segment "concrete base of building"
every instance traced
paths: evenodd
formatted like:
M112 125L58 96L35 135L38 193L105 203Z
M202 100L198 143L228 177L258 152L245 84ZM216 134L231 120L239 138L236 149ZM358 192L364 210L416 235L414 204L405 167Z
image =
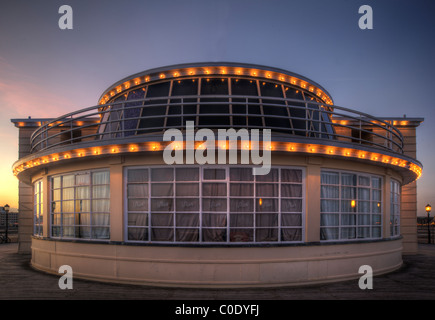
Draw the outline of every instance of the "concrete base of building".
M371 267L375 276L397 270L402 264L402 239L363 242L324 244L310 244L278 246L247 246L229 247L137 245L119 243L98 243L32 238L32 258L31 265L38 270L58 275L59 267L63 265L71 266L74 278L116 283L171 287L222 288L299 286L304 285L317 284L356 279L364 275L358 271L363 264Z

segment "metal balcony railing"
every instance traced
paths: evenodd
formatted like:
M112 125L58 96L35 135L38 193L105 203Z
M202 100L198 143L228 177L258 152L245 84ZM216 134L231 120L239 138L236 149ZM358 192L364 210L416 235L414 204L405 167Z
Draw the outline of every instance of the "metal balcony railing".
M184 130L186 121L191 120L195 122L195 129L206 128L214 129L221 128L271 129L272 133L291 138L332 140L378 148L398 153L403 153L403 137L400 131L389 122L364 113L341 107L322 104L312 101L308 101L259 96L212 95L197 95L193 96L177 96L149 98L108 103L87 108L64 115L43 124L31 135L31 153L69 144L79 144L91 141L110 139L125 139L133 136L160 135L166 130L174 128Z

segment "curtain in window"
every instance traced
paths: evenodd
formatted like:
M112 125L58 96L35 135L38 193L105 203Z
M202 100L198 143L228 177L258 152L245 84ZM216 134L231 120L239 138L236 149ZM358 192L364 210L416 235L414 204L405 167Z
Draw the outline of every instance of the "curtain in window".
M129 169L127 173L128 221L128 240L147 241L206 242L247 242L295 241L302 241L302 212L303 206L302 169L282 169L273 168L267 176L252 176L252 168L227 167L223 168L176 167L172 168ZM151 179L148 183L148 173Z
M361 175L345 172L333 172L323 171L321 174L321 240L355 239L358 238L375 238L381 236L381 214L382 210L381 199L381 178L373 177L366 175Z

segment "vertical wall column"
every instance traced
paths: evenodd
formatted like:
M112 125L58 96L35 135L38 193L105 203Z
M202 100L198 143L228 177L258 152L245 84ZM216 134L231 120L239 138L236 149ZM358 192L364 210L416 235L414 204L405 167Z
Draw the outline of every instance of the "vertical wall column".
M313 157L308 157L307 160L308 165L306 169L306 177L305 186L306 190L305 199L306 211L305 228L305 242L320 242L320 223L321 219L320 214L320 201L321 171L321 167L322 159Z
M417 182L415 181L402 187L401 192L400 225L400 231L403 238L403 252L406 254L412 254L417 253L418 249L417 236ZM416 159L417 154L416 135L416 126L419 124L409 121L407 126L399 128L403 136L404 142L404 154L413 158Z
M123 214L124 210L123 203L123 165L122 167L123 160L122 156L111 160L110 165L110 241L124 241L124 223Z
M19 182L19 189L18 227L18 253L31 253L31 237L33 234L33 200L34 196L33 191L33 186L20 181ZM37 127L32 123L28 123L25 127L19 127L19 134L18 157L21 158L30 154L30 137L32 133ZM44 183L44 192L46 192L46 186Z
M383 205L382 212L383 210L382 220L382 224L383 228L382 233L382 237L387 239L391 237L390 225L391 217L391 198L390 200L391 194L391 188L390 183L391 185L391 180L389 170L387 170L387 172L383 180Z
M42 201L43 223L43 237L50 237L51 215L51 208L50 197L51 199L50 193L51 193L48 175L44 174L42 180Z

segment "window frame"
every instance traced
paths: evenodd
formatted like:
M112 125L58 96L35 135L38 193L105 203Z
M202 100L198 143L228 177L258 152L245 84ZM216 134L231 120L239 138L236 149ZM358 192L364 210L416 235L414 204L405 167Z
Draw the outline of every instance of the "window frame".
M306 171L304 167L296 166L272 166L271 169L278 169L278 181L272 183L277 183L279 195L272 197L278 201L278 223L276 227L277 232L277 241L257 241L256 236L256 232L262 228L256 226L255 222L257 213L256 208L257 194L256 196L255 187L257 183L254 175L254 181L243 181L246 183L250 183L254 184L254 188L253 195L245 197L254 201L252 212L254 223L252 228L253 232L253 236L252 241L231 241L230 234L231 225L230 222L231 216L230 201L233 196L230 195L230 169L235 168L247 168L251 170L255 166L237 165L183 165L170 167L166 166L152 165L154 166L128 166L124 167L123 190L124 200L124 241L128 243L149 243L170 244L203 245L227 246L228 245L259 245L303 243L305 238L305 205ZM151 207L151 201L152 197L151 192L151 170L159 168L170 168L174 171L173 190L173 210L170 212L174 214L172 227L174 233L171 240L167 241L160 241L152 240L151 234L153 227L151 223L152 214ZM176 202L177 198L176 193L176 184L181 182L176 180L176 168L198 168L199 172L199 177L198 181L182 181L185 183L198 183L199 189L199 193L198 226L192 227L180 227L176 225ZM147 214L148 226L139 226L129 225L129 213L139 213L139 211L129 210L128 207L129 198L127 190L129 184L128 179L128 170L133 170L136 169L146 169L148 172L148 197L148 211L142 210L141 214ZM209 182L214 183L218 182L226 185L226 195L218 196L210 196L210 198L225 199L226 203L226 210L223 212L215 212L226 216L225 228L217 226L209 227L203 225L204 214L214 214L214 212L204 210L203 205L203 200L209 196L203 196L203 184ZM300 199L301 203L301 212L287 213L288 214L295 214L300 216L300 226L282 226L281 221L282 214L281 209L282 199ZM198 241L177 241L176 236L177 228L188 229L190 228L198 230ZM226 229L225 241L203 241L203 231L208 229ZM301 186L302 191L300 197L281 197L281 189L283 184L296 184ZM301 182L287 182L282 183L281 169L301 170ZM208 169L225 169L225 179L219 180L206 180L204 177L204 171ZM300 240L294 241L282 241L282 229L300 229ZM129 228L147 229L147 236L146 240L129 240ZM273 229L274 227L263 227L263 229ZM243 227L237 227L233 229L243 229ZM235 198L242 198L238 196Z
M34 182L33 183L33 225L32 232L33 236L39 237L43 237L44 214L43 209L43 179L39 179ZM39 185L39 192L36 192L36 185ZM39 232L35 231L39 228ZM42 219L41 221L41 217L42 215Z
M320 179L322 179L322 173L326 172L337 173L339 179L338 184L325 184L320 181L320 219L319 223L320 231L320 242L341 242L375 240L379 240L383 238L384 210L384 184L385 176L375 174L356 171L322 168L321 170ZM369 212L360 212L358 206L359 200L359 189L369 189L369 200L364 199L363 201L369 202ZM338 198L332 198L322 197L322 186L333 186L338 187ZM322 200L334 200L338 201L338 211L334 212L322 211ZM333 214L338 215L338 225L322 225L322 214ZM342 211L342 203L347 200L355 200L356 207L354 212ZM356 185L343 185L342 174L351 174L356 176ZM338 233L338 237L329 239L325 238L323 239L322 229L337 229ZM343 187L355 188L355 199L351 199L343 198ZM343 237L342 232L343 228L355 228L355 237ZM343 215L355 215L355 224L343 224ZM370 236L366 237L360 237L358 228L366 228L369 227L370 232ZM359 224L359 215L369 215L369 224ZM370 186L368 187L360 184L360 177L366 177L370 179ZM380 201L373 200L373 191L380 191ZM373 178L380 179L380 187L376 189L373 185ZM373 204L377 202L380 209L378 213L373 211ZM374 216L379 216L380 220L379 225L374 224ZM379 236L374 236L373 232L374 228L379 228Z
M401 233L401 204L402 186L399 181L395 179L391 179L390 182L390 237L394 238L395 237L399 237ZM394 192L394 185L396 185L398 193ZM397 212L393 209L397 207ZM394 201L396 195L397 201Z
M65 240L101 241L109 242L111 236L110 213L110 168L99 168L97 169L81 170L77 171L65 172L53 175L48 178L49 184L49 202L50 224L49 232L50 238ZM72 214L74 218L74 225L64 225L64 218L63 203L66 201L73 201L74 210L65 214ZM109 189L107 198L94 198L93 193L94 193L93 188L96 186L108 186ZM93 174L99 172L107 172L108 176L108 184L93 184ZM108 212L94 211L92 202L96 200L108 200ZM108 225L93 225L93 214L106 214L108 217ZM76 200L84 200L89 201L89 212L82 213L76 211ZM108 228L108 237L101 238L93 237L93 228ZM75 224L75 214L89 214L89 224ZM77 189L85 186L89 187L89 197L85 199L77 199ZM81 227L89 228L89 237L75 237L75 228L83 228ZM82 174L89 174L89 183L84 185L77 184L75 177ZM64 187L63 182L63 177L74 175L74 184L71 186ZM64 200L64 189L71 188L74 194L72 200L68 199ZM74 236L64 236L64 227L74 228ZM60 203L61 208L59 212L53 212L53 203ZM53 180L56 178L60 178L60 184L59 188L54 188L54 184ZM54 200L53 193L58 190L60 191L60 197L58 200ZM59 224L54 224L54 215L59 214ZM58 226L59 230L59 235L54 235L53 228Z

